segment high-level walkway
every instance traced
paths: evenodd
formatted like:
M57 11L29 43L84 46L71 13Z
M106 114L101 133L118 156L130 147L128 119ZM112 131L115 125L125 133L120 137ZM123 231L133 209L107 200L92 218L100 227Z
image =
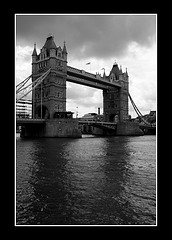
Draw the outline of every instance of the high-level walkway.
M113 82L111 82L106 79L105 79L98 74L94 74L87 72L83 70L80 70L76 68L69 66L67 66L67 81L79 84L100 89L107 89L107 90L112 87L121 87L121 84L117 82L119 81Z

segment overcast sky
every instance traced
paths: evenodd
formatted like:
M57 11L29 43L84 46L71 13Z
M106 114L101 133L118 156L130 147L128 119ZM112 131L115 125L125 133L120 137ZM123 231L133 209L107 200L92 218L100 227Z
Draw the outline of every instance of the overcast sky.
M16 84L23 80L31 74L31 59L34 43L36 43L38 54L43 46L47 37L50 33L54 36L54 40L57 46L63 47L63 43L65 40L68 53L68 65L94 73L99 72L103 74L102 68L105 68L106 75L108 75L115 61L122 66L123 71L127 69L129 76L129 90L132 97L140 111L144 114L149 113L150 110L156 110L157 74L156 18L156 15L111 15L106 15L16 15ZM96 89L67 82L67 110L72 111L76 113L77 108L80 117L89 112L97 112L97 108L101 107L101 113L103 113L103 100L102 91ZM129 103L129 112L134 118L136 115L133 109ZM92 63L86 66L87 61Z

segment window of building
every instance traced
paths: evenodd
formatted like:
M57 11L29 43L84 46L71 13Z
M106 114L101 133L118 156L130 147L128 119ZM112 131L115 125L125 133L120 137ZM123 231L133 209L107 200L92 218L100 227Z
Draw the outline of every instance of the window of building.
M50 55L50 53L48 49L47 48L46 53L47 57L51 56Z

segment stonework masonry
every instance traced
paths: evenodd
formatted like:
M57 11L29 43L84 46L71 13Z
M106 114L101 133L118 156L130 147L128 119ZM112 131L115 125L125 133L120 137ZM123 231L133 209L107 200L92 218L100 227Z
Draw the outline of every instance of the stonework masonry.
M80 129L78 127L78 121L75 119L47 119L44 125L29 125L29 124L22 127L21 136L22 137L33 137L31 138L40 137L51 137L56 138L54 137L61 138L79 138L82 136L81 133Z
M139 136L144 135L143 131L139 128L139 124L134 122L119 122L117 125L117 130L116 135L119 136Z
M105 121L113 122L115 117L117 116L120 122L122 122L128 120L128 97L129 83L129 79L127 71L123 73L121 68L120 70L116 62L113 66L111 71L108 77L106 77L109 81L113 82L117 82L120 83L121 87L120 88L116 87L112 88L109 90L104 90L103 93L103 97L104 115Z
M35 44L34 49L32 56L32 73L33 75L32 80L33 82L51 67L51 72L43 81L33 92L32 96L33 108L32 116L38 118L48 118L52 119L54 117L54 113L59 111L63 112L66 111L66 90L67 68L67 53L65 43L63 49L59 46L58 48L54 41L53 36L51 36L46 39L45 43L39 55L37 53ZM44 106L44 111L42 111L40 106Z

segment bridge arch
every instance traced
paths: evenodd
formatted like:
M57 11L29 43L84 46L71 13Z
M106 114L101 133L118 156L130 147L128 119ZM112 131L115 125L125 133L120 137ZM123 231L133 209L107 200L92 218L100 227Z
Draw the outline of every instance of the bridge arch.
M36 107L35 114L36 118L40 118L43 117L41 118L46 119L50 118L50 114L48 108L44 105L39 105ZM42 107L42 111L41 109Z
M113 113L109 115L109 122L118 122L119 120L119 115L115 113Z

